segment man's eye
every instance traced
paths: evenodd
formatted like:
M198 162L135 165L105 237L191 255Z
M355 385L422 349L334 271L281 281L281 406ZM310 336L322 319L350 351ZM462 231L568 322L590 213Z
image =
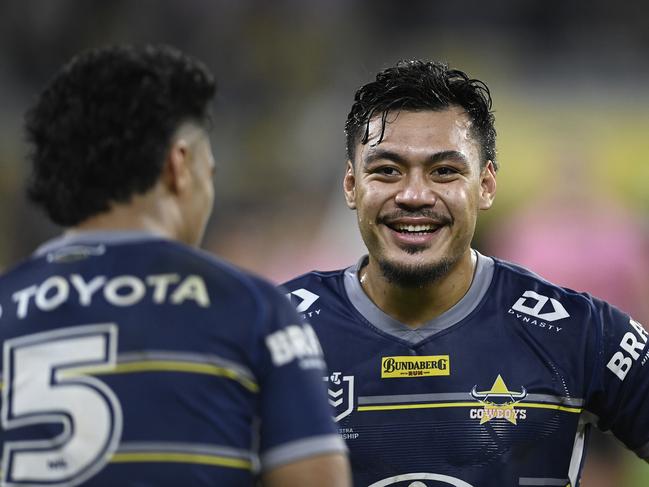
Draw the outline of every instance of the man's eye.
M396 168L388 166L383 166L385 167L379 167L376 171L377 174L388 176L394 176L399 174L399 172Z
M439 167L434 170L434 173L440 176L450 176L458 173L458 171L453 168L449 167Z

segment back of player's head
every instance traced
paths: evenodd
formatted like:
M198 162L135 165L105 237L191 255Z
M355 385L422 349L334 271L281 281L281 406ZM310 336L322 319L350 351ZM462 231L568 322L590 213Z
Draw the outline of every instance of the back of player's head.
M58 72L26 114L26 133L31 146L32 173L27 192L31 200L44 208L54 222L64 226L72 226L109 209L111 202L128 202L133 195L143 193L152 188L160 176L167 151L175 131L183 122L190 121L205 125L208 118L208 105L215 93L215 83L212 75L203 64L168 46L149 46L142 48L118 46L90 50L75 57Z
M395 65L378 73L375 81L365 84L357 90L352 107L345 125L347 155L350 160L354 160L356 145L367 143L369 135L369 121L375 117L382 117L380 141L382 140L388 113L392 111L409 110L428 110L437 111L446 109L452 106L458 106L464 109L473 123L473 133L481 148L482 166L490 159L497 169L495 143L496 137L490 92L485 83L476 79L472 79L462 71L450 68L444 63L415 61L401 61Z

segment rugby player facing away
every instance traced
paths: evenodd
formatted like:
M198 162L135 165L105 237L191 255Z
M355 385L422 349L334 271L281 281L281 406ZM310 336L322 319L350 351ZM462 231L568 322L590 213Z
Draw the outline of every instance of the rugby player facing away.
M300 323L294 309L274 286L197 250L212 206L214 162L207 131L208 106L216 89L211 75L203 65L171 47L109 47L81 53L61 69L27 114L27 135L33 147L29 195L56 223L68 228L62 237L44 244L34 255L0 277L0 337L2 344L1 484L40 486L252 486L260 478L263 486L349 486L346 448L333 423L322 378L325 372L319 344L311 327Z
M490 209L496 193L496 137L489 90L484 83L438 62L410 61L386 69L357 91L346 125L348 159L343 190L348 207L357 211L359 230L370 254L344 270L305 273L284 285L300 311L306 315L319 336L329 369L326 379L340 430L347 442L355 485L378 487L416 485L494 487L526 485L578 486L587 435L592 425L611 431L641 458L649 458L649 352L647 332L638 322L601 300L553 284L527 270L470 248L479 211Z

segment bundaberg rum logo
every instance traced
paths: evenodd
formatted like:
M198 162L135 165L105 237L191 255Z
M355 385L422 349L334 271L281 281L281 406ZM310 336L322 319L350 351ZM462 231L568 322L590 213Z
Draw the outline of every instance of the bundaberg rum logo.
M450 376L450 361L448 355L436 355L434 356L396 356L382 357L381 366L381 378L405 378L435 376Z

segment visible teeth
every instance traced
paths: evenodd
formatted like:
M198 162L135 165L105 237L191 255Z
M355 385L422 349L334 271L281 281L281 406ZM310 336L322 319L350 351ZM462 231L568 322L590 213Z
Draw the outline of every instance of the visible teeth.
M434 227L430 225L397 225L396 228L398 231L417 232L426 232L433 231Z

